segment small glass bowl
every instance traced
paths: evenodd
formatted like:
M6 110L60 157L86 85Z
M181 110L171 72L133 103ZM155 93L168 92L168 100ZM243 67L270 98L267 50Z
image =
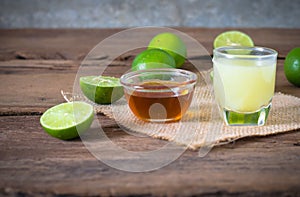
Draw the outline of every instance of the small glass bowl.
M180 69L170 68L172 69L153 69L141 70L127 73L121 76L120 81L123 86L126 99L131 110L136 117L142 120L150 122L171 122L180 120L190 106L192 99L195 85L197 81L197 75L192 72Z

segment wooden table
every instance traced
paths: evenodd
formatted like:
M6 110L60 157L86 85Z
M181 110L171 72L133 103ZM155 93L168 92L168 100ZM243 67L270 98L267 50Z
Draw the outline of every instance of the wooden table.
M64 101L59 90L72 91L75 76L81 61L90 50L103 39L123 29L105 29L77 30L66 29L50 30L20 29L18 30L0 30L0 74L1 78L0 89L1 93L0 100L0 196L5 195L45 195L49 196L58 195L92 196L96 195L107 196L132 196L136 195L149 196L155 195L164 196L169 195L188 196L192 195L207 196L224 196L233 195L264 196L283 195L300 196L300 130L288 132L283 134L265 137L255 137L242 139L230 144L216 147L203 158L197 156L198 152L194 151L186 151L179 159L167 166L152 172L136 173L130 173L114 169L97 160L85 147L81 140L63 141L51 137L44 132L39 123L39 119L42 113L48 108ZM300 97L300 89L288 83L283 72L283 61L289 50L300 45L300 29L241 29L252 37L257 45L273 48L279 51L276 85L276 91ZM125 148L134 150L138 147L153 148L165 143L161 140L148 138L138 139L123 132L112 120L102 115L99 115L108 136L116 143ZM186 28L180 28L180 30L200 41L211 54L214 37L226 29ZM130 60L125 60L125 65L130 66ZM119 65L115 65L117 71Z

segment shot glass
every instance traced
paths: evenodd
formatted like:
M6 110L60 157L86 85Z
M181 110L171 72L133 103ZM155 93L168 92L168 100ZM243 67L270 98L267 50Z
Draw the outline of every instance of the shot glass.
M213 78L214 94L220 110L221 115L227 125L252 125L261 126L265 124L271 107L272 98L274 94L276 69L277 55L278 53L272 49L261 47L240 47L234 46L232 47L222 47L214 49L213 54L213 70L214 74Z

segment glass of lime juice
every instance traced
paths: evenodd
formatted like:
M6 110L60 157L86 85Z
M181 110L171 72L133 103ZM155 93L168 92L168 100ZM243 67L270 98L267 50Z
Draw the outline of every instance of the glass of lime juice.
M265 124L271 107L272 98L274 94L276 69L277 55L278 53L272 49L261 47L245 47L231 46L229 47L222 47L214 49L213 64L213 70L214 74L213 78L214 94L220 110L221 115L227 125L254 125L261 126Z

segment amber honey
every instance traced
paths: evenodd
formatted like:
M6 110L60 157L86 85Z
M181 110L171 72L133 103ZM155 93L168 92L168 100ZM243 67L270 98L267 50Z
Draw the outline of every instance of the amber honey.
M125 91L125 95L128 101L129 106L131 110L138 118L146 121L157 122L167 122L180 120L189 107L192 99L193 92L193 88L189 89L177 88L173 88L179 86L179 84L175 82L162 82L148 81L139 85L144 91L136 90L130 94Z

